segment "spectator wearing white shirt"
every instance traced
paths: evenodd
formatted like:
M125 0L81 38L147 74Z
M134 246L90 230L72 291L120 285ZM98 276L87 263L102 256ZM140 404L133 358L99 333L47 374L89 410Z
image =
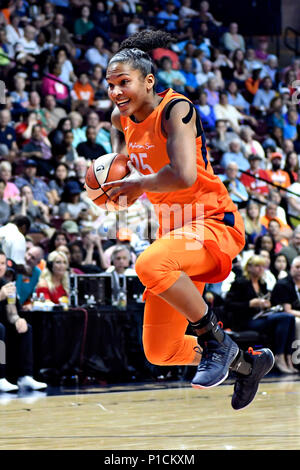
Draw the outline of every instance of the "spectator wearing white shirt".
M6 257L10 259L19 266L24 266L25 260L26 247L26 243L25 236L29 232L30 226L30 219L26 216L19 215L14 218L12 222L7 224L0 228L0 239L2 250L5 253Z
M33 63L36 61L36 57L40 52L38 45L34 38L35 38L36 34L36 30L32 25L27 25L24 29L24 36L17 42L15 47L16 53L22 54L26 54L26 61Z
M89 48L86 53L85 55L85 59L92 65L94 65L98 64L104 69L106 69L108 62L109 58L109 54L108 52L104 47L104 41L102 37L100 36L96 36L94 40L94 44L93 47Z
M21 20L20 16L14 14L10 16L10 24L6 24L6 33L7 41L14 47L24 35L24 32L23 28L19 27L20 20Z
M253 107L254 107L258 110L265 112L270 108L270 104L272 99L274 98L276 94L275 90L272 89L273 85L272 80L269 76L267 76L263 78L262 83L262 88L259 88L257 92L254 97L253 103Z
M234 132L239 133L240 131L240 125L244 119L245 120L249 121L255 125L256 123L255 119L250 116L245 115L241 113L233 106L228 103L228 97L226 91L221 91L219 94L219 102L214 107L214 111L216 116L216 120L223 120L227 121Z

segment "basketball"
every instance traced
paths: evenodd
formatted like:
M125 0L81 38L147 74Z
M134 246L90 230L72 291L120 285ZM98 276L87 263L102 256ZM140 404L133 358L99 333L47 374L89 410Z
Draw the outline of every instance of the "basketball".
M125 178L130 172L127 164L129 160L128 155L117 153L111 153L100 156L94 161L87 171L85 179L85 187L88 197L98 206L106 210L112 211L119 210L123 210L127 208L125 204L123 205L117 204L110 200L110 194L112 189L108 187L104 190L101 188L102 184L119 180Z

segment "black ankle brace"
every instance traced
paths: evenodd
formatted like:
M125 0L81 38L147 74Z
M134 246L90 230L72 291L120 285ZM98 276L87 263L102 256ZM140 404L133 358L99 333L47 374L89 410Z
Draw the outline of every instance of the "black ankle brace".
M239 353L230 366L230 371L238 373L242 375L250 375L250 374L252 370L252 364L245 359L245 356L244 351L240 350L239 349Z
M198 322L189 322L189 323L198 337L199 344L212 339L222 343L224 338L224 333L218 323L218 321L216 316L210 309L205 316L201 318Z

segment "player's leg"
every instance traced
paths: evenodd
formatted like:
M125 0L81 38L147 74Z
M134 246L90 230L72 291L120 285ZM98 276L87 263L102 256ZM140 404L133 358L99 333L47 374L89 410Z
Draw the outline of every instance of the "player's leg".
M193 249L187 250L186 247L191 245L191 240L182 238L176 239L161 239L157 240L141 254L136 263L136 270L142 282L151 292L167 302L176 311L181 313L185 319L189 321L197 336L199 343L203 350L203 357L191 385L196 387L207 388L216 386L227 378L230 366L239 353L239 348L221 328L214 313L208 310L200 291L196 287L190 277L201 273L205 276L216 269L216 262L215 257L211 256L207 249L199 243L195 245Z
M143 338L144 351L147 358L151 363L158 365L198 365L201 358L201 350L199 347L196 336L187 335L186 332L188 325L187 319L172 306L159 296L155 295L147 291L144 313Z

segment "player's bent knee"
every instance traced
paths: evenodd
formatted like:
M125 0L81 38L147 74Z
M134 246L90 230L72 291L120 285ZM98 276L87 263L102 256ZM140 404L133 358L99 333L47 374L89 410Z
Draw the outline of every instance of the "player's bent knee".
M154 282L158 282L162 279L164 279L168 272L168 268L167 270L168 263L164 262L164 254L157 250L152 250L150 246L137 259L135 265L135 269L138 276L141 281L145 286L149 286Z
M174 351L174 354L168 349L162 347L158 348L154 348L150 345L148 345L144 343L144 352L147 359L151 364L163 366L168 365L174 365L174 358L176 354Z

